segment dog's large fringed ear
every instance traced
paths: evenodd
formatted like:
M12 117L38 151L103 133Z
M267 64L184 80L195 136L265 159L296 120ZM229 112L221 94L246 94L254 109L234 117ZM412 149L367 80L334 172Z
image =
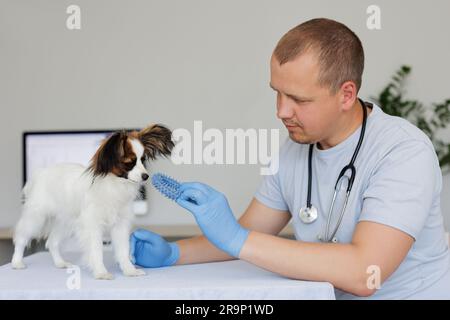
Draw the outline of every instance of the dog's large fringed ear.
M138 136L143 145L144 145L146 157L153 160L159 155L166 156L170 155L172 150L174 146L174 142L172 140L172 134L171 130L164 126L160 124L155 124L144 129L139 132Z
M94 178L98 176L105 176L112 171L119 165L121 157L124 155L124 146L127 140L127 135L125 131L121 131L114 133L108 138L104 141L95 154L92 158L90 165L88 168L93 174Z

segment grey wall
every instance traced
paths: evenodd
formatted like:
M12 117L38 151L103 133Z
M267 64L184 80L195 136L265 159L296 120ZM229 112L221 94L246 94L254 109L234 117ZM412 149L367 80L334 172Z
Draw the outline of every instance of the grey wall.
M366 8L375 1L357 0L351 1L271 1L267 0L243 1L232 0L226 1L194 0L187 1L47 0L0 0L0 169L0 228L13 226L19 215L21 178L21 132L25 130L76 129L96 129L122 127L140 127L152 122L162 122L173 128L183 127L192 130L194 120L202 120L205 128L282 128L275 116L275 96L269 88L269 58L276 42L290 28L307 19L320 16L330 17L344 22L362 38L366 53L366 66L361 96L366 98L377 93L387 82L393 72L402 64L413 65L413 74L408 85L409 96L427 103L450 97L448 82L450 71L449 54L450 2L446 0L422 1L376 1L381 8L382 30L372 32L366 28ZM200 166L176 166L166 160L153 163L153 170L167 172L182 180L201 180L213 185L227 194L237 216L244 210L261 178L258 165ZM195 224L192 216L150 190L150 214L138 222L152 224ZM70 31L65 28L66 9L69 4L78 4L82 11L82 30ZM446 176L442 199L448 228L450 217L450 177Z

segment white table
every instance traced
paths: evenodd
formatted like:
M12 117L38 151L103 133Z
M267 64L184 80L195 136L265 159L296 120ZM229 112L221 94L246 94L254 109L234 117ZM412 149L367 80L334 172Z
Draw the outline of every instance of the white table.
M0 299L177 299L211 299L215 300L228 299L247 299L251 300L274 299L335 299L334 290L331 284L323 282L315 282L291 280L260 268L246 262L237 260L233 261L191 265L175 266L162 268L146 269L147 275L140 277L126 277L121 274L119 268L113 261L111 252L105 252L105 262L107 269L115 275L115 280L95 280L91 274L84 268L78 269L58 269L54 267L48 252L41 252L24 258L28 268L23 270L13 270L9 264L0 267ZM66 253L64 258L75 264L79 263L81 256L77 253ZM78 282L81 288L76 289Z

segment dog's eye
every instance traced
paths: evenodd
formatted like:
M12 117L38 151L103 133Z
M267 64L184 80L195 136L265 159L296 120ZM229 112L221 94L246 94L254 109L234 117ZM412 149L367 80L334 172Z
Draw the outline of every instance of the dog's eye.
M141 158L141 162L144 163L146 159L145 160L145 156L144 156L142 157Z
M135 165L136 163L136 159L132 160L130 160L124 161L124 164L127 170L131 170Z

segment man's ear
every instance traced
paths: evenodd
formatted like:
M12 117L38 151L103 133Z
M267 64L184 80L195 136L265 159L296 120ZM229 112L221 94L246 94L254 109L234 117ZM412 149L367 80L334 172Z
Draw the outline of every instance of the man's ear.
M342 85L339 92L340 96L341 104L344 110L349 110L354 104L357 99L357 89L356 84L352 81L347 81L342 84Z
M89 168L93 173L94 177L99 176L104 176L113 171L119 165L121 157L124 155L124 145L127 139L127 135L125 131L121 131L114 133L108 138L103 142L91 160Z
M160 124L155 124L144 129L138 133L138 136L143 145L145 149L145 154L147 158L154 160L158 155L165 156L169 156L174 146L174 142L172 140L172 132L166 127Z

